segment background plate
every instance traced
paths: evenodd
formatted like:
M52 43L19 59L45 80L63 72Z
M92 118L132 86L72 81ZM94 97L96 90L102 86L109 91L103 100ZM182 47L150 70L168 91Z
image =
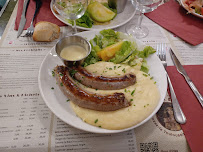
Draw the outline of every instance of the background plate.
M193 12L189 13L203 19L203 15L198 14ZM184 4L182 3L186 0L179 0L183 8L184 8L188 11Z
M93 126L88 124L84 122L78 117L77 117L75 113L72 109L69 102L66 102L67 98L65 96L60 90L57 84L56 83L55 77L52 76L52 72L54 68L58 65L63 65L62 61L58 58L55 52L55 48L52 48L48 54L47 54L42 63L40 67L39 75L38 77L39 87L42 97L47 105L54 114L62 120L68 124L76 128L90 132L97 133L116 133L126 131L137 127L149 120L160 108L164 100L166 94L167 88L167 81L165 71L159 58L154 54L147 58L148 65L150 66L150 70L149 72L151 76L153 76L154 79L157 83L160 94L161 95L160 100L157 106L153 112L144 120L136 125L129 128L124 129L120 130L109 130ZM99 34L99 31L85 31L87 32L83 32L76 34L85 37L89 40L93 38L94 38L95 34ZM139 48L143 48L144 44L137 40L136 39L137 45L138 43ZM50 88L54 87L54 89L53 90Z
M111 22L110 20L110 23L106 25L93 25L92 28L88 28L77 26L75 26L79 29L86 30L94 30L111 29L116 28L121 26L125 24L131 20L135 14L135 11L136 13L134 6L130 3L132 2L128 1L125 8L123 12L118 14L117 15ZM65 18L60 15L56 14L53 10L53 1L51 1L50 6L51 10L55 17L65 24L66 24L70 26L72 25L66 21Z

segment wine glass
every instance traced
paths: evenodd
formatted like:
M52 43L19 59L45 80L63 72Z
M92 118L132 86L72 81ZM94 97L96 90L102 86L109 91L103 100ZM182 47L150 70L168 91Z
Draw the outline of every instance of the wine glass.
M67 19L71 20L73 22L72 26L73 30L73 33L71 34L76 34L77 32L76 24L76 20L83 16L87 8L88 4L88 0L53 0L53 3L56 10L60 15Z
M162 0L131 0L132 3L135 8L135 9L139 11L139 15L137 25L131 24L126 26L126 33L129 33L127 34L132 35L139 39L142 38L146 37L147 36L149 32L148 28L142 25L141 25L143 17L143 14L146 13L150 12L154 10L161 4Z

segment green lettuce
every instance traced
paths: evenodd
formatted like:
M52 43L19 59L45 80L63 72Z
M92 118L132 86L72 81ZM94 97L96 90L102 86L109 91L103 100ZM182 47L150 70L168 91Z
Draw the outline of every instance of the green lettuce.
M141 66L141 69L140 70L146 73L150 72L149 71L149 68L147 64L147 62L144 58Z
M112 45L118 42L119 41L118 34L118 33L111 29L106 29L108 30L104 30L100 31L100 33L103 37L101 40L102 48L104 48L108 46Z
M131 42L127 41L124 41L120 50L116 52L115 57L109 60L111 62L113 62L117 64L122 62L123 61L131 54L133 49L134 49L132 45L131 46Z
M102 60L98 57L97 53L106 47L116 43L124 39L124 41L120 50L116 52L115 56L107 62L112 62L116 64L120 63L121 64L126 64L130 66L136 66L138 62L139 63L141 62L142 63L141 67L141 71L148 73L149 69L146 59L149 55L154 53L156 52L155 49L150 46L146 46L142 51L140 51L137 49L137 45L134 41L130 40L127 39L129 39L128 36L124 35L126 36L123 35L119 32L115 32L114 30L110 29L107 29L100 31L100 34L95 36L91 41L90 39L90 43L92 47L92 50L89 56L84 60L83 65L83 66L87 66L91 64L93 64Z
M143 50L144 51L139 51L138 56L138 57L142 58L146 58L151 54L152 54L156 52L156 50L150 46L146 46Z
M76 25L83 27L90 28L91 28L94 22L89 15L90 14L86 11L82 17L76 20Z
M86 11L82 17L76 20L76 25L79 26L87 28L91 28L93 26L94 22L89 15L90 14ZM73 21L68 19L66 21L71 24L73 25Z

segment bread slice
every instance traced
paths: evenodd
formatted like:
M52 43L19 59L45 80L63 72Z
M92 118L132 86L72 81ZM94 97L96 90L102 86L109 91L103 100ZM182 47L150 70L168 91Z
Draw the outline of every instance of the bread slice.
M57 25L50 22L44 21L40 21L42 22L38 22L35 26L34 32L33 35L33 40L35 41L46 42L50 42L54 40L59 38L60 34L60 27Z

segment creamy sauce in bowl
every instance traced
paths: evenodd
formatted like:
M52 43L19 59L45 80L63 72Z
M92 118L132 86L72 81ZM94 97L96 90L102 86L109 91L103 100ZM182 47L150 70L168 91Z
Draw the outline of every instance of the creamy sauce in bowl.
M82 47L78 45L69 45L71 46L64 47L61 52L60 55L62 58L67 60L72 61L79 60L85 57L87 54L88 53L87 50L86 50Z

